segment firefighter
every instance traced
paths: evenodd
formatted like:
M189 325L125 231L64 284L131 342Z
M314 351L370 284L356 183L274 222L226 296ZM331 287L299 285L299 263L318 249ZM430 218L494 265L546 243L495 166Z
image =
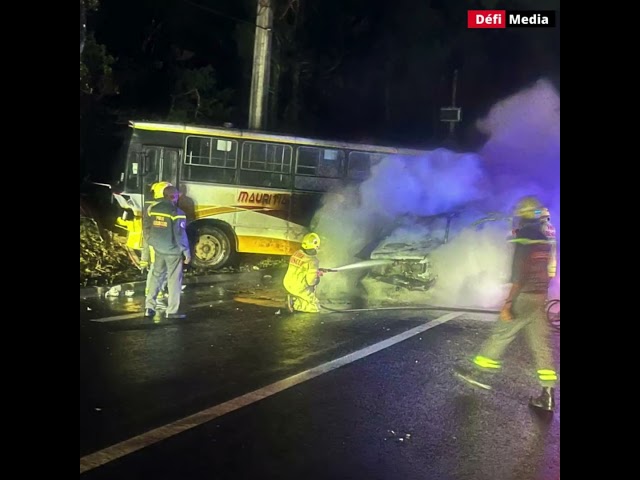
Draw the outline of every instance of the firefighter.
M149 224L149 233L148 242L155 252L155 260L153 265L151 279L145 303L145 317L154 317L157 297L163 282L167 281L168 289L168 302L166 312L166 318L185 318L184 314L178 313L182 283L183 263L187 264L192 260L186 230L186 214L177 207L179 192L175 186L167 186L163 193L164 199L148 208Z
M554 278L556 276L557 264L557 254L556 231L550 220L550 213L548 208L542 208L541 210L540 219L542 231L545 236L550 243L551 247L551 256L548 268L548 274L550 278Z
M545 310L549 280L547 269L551 253L550 244L540 228L540 215L542 207L536 197L526 197L517 204L515 215L519 218L517 236L511 240L515 246L512 264L512 286L491 336L482 346L469 367L456 368L456 375L467 382L491 391L491 376L500 370L503 353L520 332L524 332L534 355L538 379L542 389L541 393L538 397L530 398L530 406L547 411L553 411L555 405L554 390L557 380L557 374L554 367L552 349L550 343L550 332Z
M143 213L143 224L142 249L140 265L141 269L148 268L145 291L145 297L148 293L149 287L151 279L155 253L152 248L150 248L147 240L149 233L149 225L148 208L156 204L163 199L163 191L168 186L173 186L170 182L163 181L155 183L151 186L151 191L153 199L145 202ZM166 295L167 289L167 283L165 281L157 297L158 300L163 300Z
M315 233L308 233L303 237L300 250L296 251L290 258L288 269L283 281L283 285L288 293L287 298L287 307L290 312L296 311L301 312L316 313L320 311L318 300L315 293L316 288L322 275L317 256L317 252L320 246L320 237Z

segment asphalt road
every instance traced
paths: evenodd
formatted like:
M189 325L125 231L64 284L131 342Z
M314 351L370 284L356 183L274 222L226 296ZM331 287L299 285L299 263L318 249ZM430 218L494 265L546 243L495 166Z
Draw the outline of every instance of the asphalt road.
M108 300L91 298L80 302L80 438L81 476L88 479L299 479L543 479L559 479L559 388L555 416L539 415L527 407L528 396L538 392L530 355L522 338L507 353L505 368L493 392L477 391L459 382L450 370L474 353L493 325L490 315L412 311L304 314L289 315L281 306L279 292L267 282L249 285L241 283L194 286L184 291L183 304L187 320L144 319L139 315L141 295ZM559 334L552 338L559 353Z

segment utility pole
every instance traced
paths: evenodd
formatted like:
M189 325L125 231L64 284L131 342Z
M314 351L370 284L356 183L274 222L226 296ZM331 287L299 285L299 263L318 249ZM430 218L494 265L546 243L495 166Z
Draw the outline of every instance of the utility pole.
M266 127L268 100L270 77L271 52L273 15L272 0L257 0L257 12L255 34L252 76L249 112L249 129L264 130Z
M449 136L448 141L453 142L454 138L455 124L461 121L461 108L456 106L457 83L458 77L458 70L456 69L453 73L452 88L451 101L450 106L440 108L440 122L449 122Z

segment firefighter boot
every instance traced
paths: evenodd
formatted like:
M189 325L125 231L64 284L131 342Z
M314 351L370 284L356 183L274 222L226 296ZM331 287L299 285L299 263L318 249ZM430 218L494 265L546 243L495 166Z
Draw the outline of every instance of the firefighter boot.
M543 387L541 394L537 397L531 397L529 403L531 407L550 412L553 412L555 405L554 392L554 388L550 387Z
M293 307L294 303L294 299L292 295L288 294L287 296L286 305L287 309L290 313L294 313L294 309Z

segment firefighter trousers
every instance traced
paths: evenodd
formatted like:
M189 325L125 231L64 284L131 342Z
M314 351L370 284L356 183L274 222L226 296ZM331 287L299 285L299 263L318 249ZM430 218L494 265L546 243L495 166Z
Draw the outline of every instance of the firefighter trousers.
M154 249L145 242L143 246L142 252L141 261L147 263L149 266L146 279L145 290L145 298L149 291L152 275L153 277L153 266L155 262L155 253ZM160 290L160 292L165 292L167 289L167 280L166 277Z
M168 300L166 312L167 315L178 313L180 302L183 274L183 259L182 255L166 255L156 252L148 291L145 301L145 308L155 310L157 297L165 281L168 288Z
M550 341L551 333L545 310L547 294L529 293L521 293L516 298L512 306L513 320L509 321L498 320L493 332L489 338L483 345L474 360L475 364L485 370L499 369L501 359L506 349L517 337L520 332L524 332L529 346L533 355L537 371L538 380L543 387L554 387L557 381L557 374L554 367L553 353Z
M148 271L146 279L145 296L147 295L150 289L151 281L151 280L153 276L153 271L154 263L151 263L149 268ZM162 285L160 289L160 292L165 292L167 289L167 279L165 276L165 278Z
M295 311L310 313L318 313L320 310L318 300L315 293L315 286L308 286L302 289L293 291L287 289L288 293L293 297L293 304L292 306Z

